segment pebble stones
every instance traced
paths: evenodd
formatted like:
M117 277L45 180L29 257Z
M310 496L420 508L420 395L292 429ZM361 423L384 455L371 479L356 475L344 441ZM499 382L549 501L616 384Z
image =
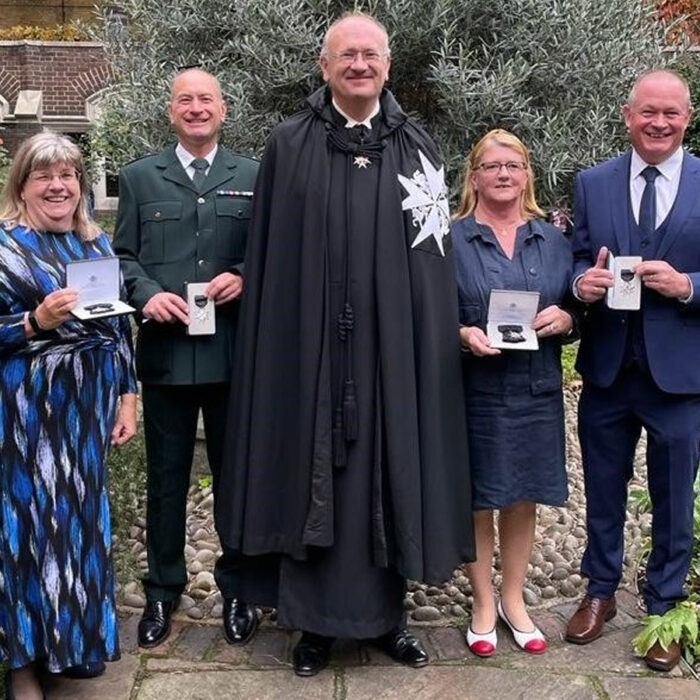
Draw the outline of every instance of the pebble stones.
M586 543L585 516L585 500L580 452L576 432L576 407L579 389L575 387L564 390L567 443L567 472L569 476L569 502L562 508L539 506L536 534L524 594L526 604L532 606L551 603L558 599L571 599L582 596L585 591L585 581L579 573L580 560ZM221 619L222 601L212 573L221 550L214 526L212 489L193 485L189 491L186 526L187 540L185 555L189 576L187 588L180 602L179 611L192 619ZM409 581L405 607L410 618L416 621L430 622L460 620L469 614L473 600L471 585L464 571L457 568L451 581L442 586L431 586ZM643 538L649 527L649 515L638 515L630 508L625 529L626 563L623 583L633 582ZM130 527L128 541L116 544L133 552L143 574L147 569L145 520L142 516ZM127 581L118 595L124 605L142 608L145 602L140 582ZM644 453L646 440L643 436L638 449L632 488L644 487ZM494 579L500 582L500 561Z
M586 543L585 514L585 499L580 452L576 431L576 411L579 389L565 389L564 395L567 439L567 466L570 494L568 504L563 508L539 506L535 543L528 570L528 576L523 595L527 605L534 606L552 602L558 598L570 599L582 596L585 592L585 581L579 573L580 562ZM413 582L409 586L408 598L412 603L406 605L410 617L417 621L429 619L435 609L439 610L441 619L453 619L461 615L460 610L468 613L472 605L471 587L465 574L458 569L450 583L438 589ZM642 545L642 539L648 515L637 516L630 511L625 531L626 547L626 563L635 562ZM645 440L643 436L638 449L633 483L638 487L645 484L643 475ZM635 567L629 565L624 572L624 583L632 582ZM496 556L494 582L500 582L500 561Z

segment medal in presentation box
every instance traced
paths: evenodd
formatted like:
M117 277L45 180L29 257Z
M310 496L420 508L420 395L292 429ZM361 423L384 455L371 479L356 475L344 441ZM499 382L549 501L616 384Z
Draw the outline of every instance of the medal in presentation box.
M188 283L186 286L186 296L188 307L189 323L187 330L187 335L212 335L216 333L215 318L215 305L213 299L206 296L205 291L209 283Z
M634 266L642 262L642 258L638 256L615 256L609 252L606 265L613 274L614 286L607 289L605 300L606 304L610 309L621 310L639 310L641 302L641 277L633 272Z
M539 345L537 336L532 324L537 313L540 296L539 292L501 290L495 289L490 292L487 322L487 336L492 347L501 349L518 350L537 350Z
M77 307L70 312L79 320L90 320L132 313L136 310L119 299L120 283L120 274L119 261L117 257L111 256L68 262L66 266L66 286L77 290L79 297Z

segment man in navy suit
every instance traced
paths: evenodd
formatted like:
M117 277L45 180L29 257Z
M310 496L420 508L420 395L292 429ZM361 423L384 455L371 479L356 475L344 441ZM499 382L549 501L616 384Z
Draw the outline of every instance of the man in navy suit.
M587 594L569 623L565 639L583 645L601 636L604 623L616 614L615 593L622 571L627 485L633 471L633 457L642 427L647 431L647 463L648 485L653 506L652 548L648 563L644 596L649 614L662 614L685 597L684 584L690 563L693 543L693 485L699 457L700 421L700 160L683 151L682 141L692 113L688 84L673 71L657 70L643 74L635 83L623 112L633 150L578 174L575 193L574 272L572 283L576 296L588 305L577 364L584 381L579 408L579 427L587 500L588 543L580 569L589 579ZM643 261L634 268L643 283L640 311L611 310L604 301L606 289L612 285L612 273L606 269L606 255L640 255ZM669 671L681 657L677 643L665 650L657 643L645 657L650 668Z

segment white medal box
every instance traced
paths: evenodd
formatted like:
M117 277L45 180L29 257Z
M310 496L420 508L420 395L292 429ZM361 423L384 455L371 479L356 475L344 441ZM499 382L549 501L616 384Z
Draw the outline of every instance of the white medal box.
M119 258L111 256L68 262L66 266L66 286L75 289L78 293L78 305L70 312L77 318L81 320L97 319L125 314L134 313L135 309L119 299L120 283L120 275Z
M213 299L206 296L205 291L209 283L188 283L186 286L186 296L188 307L189 323L187 330L187 335L212 335L216 333L215 320L215 305Z
M487 336L492 347L496 348L514 350L537 350L539 346L536 331L531 327L537 313L540 296L539 292L500 290L495 289L490 292L487 322Z
M613 274L613 280L614 286L607 289L605 299L606 304L610 309L621 310L639 310L641 303L641 277L633 272L633 268L643 261L640 256L615 256L609 252L606 265Z

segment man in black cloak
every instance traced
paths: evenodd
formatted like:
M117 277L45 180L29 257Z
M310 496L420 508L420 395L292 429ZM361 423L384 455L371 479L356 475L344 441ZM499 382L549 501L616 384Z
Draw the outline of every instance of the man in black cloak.
M221 480L217 526L224 543L248 555L280 554L273 600L260 591L256 602L276 605L279 625L304 631L294 651L294 668L298 675L314 675L327 664L333 637L372 638L395 659L410 666L425 666L428 658L419 641L407 631L403 603L406 579L444 582L460 562L473 560L470 485L459 359L458 317L444 173L433 142L401 109L385 86L390 64L387 30L371 16L354 13L337 20L326 33L319 62L327 85L310 96L303 110L275 127L268 142L257 181L246 261L246 282L231 405L232 425L229 455Z

